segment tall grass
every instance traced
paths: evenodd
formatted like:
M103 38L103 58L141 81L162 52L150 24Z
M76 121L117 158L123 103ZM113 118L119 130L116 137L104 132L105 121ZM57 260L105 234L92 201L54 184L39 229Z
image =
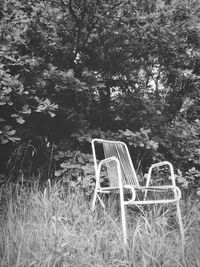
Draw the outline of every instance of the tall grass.
M81 191L74 192L69 195L65 194L65 188L59 183L51 185L50 182L44 190L39 190L37 183L28 189L22 186L7 186L0 189L1 204L0 207L1 216L0 221L0 266L4 267L23 266L42 266L56 267L65 266L131 266L136 267L145 266L174 266L184 266L184 261L181 254L181 244L180 235L173 208L168 208L163 212L159 206L155 208L147 209L142 211L136 210L128 210L128 222L129 248L125 251L123 245L119 213L113 212L111 204L109 212L104 212L100 209L94 213L90 211L88 202ZM199 227L200 223L200 209L197 203L190 203L190 206L184 212L184 219L187 242L186 241L185 258L185 266L200 266L200 231Z

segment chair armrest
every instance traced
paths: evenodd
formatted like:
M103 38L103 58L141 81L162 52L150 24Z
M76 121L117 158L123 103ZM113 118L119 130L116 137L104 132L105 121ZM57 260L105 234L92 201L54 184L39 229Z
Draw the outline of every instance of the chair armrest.
M150 169L149 170L147 178L146 187L148 187L150 182L151 177L153 169L156 168L158 168L165 165L168 165L170 169L170 171L172 183L173 186L176 186L175 179L174 170L173 166L170 162L166 161L164 161L162 162L156 163L151 165Z
M96 186L100 188L100 174L102 165L106 164L106 163L114 161L115 163L116 161L118 177L118 183L119 181L118 187L120 192L121 198L120 198L122 203L124 201L123 190L127 188L128 189L130 189L132 193L132 197L131 201L133 201L135 199L136 195L135 191L133 187L129 185L123 185L122 178L121 169L120 164L118 158L114 157L111 157L104 159L100 161L97 170L97 175ZM108 190L109 190L109 187L105 189ZM113 189L112 186L111 189Z
M102 165L106 165L105 164L113 161L116 162L118 168L119 167L120 169L120 164L118 159L117 158L113 156L114 157L111 157L104 159L99 162L97 170L99 176L100 174Z
M119 160L115 157L113 157L115 156L111 157L101 160L98 165L97 169L96 178L96 182L98 185L99 187L100 175L102 166L105 165L105 164L113 161L116 162L118 175L120 180L121 178L121 173Z
M102 160L100 160L99 165L101 164L101 167L104 163L105 164L109 162L114 161L118 163L119 163L119 160L115 157L113 156Z
M125 185L124 188L126 189L130 189L130 190L132 194L132 198L129 200L128 201L124 201L124 204L127 205L131 204L135 199L136 197L136 193L134 187L130 185Z

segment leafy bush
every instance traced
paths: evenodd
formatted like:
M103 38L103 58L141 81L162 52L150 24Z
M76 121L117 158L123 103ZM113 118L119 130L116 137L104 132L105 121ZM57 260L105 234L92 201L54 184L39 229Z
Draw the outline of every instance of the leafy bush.
M85 130L81 130L71 135L83 148L85 144L91 143L89 142L94 138L98 138L106 140L116 140L125 142L129 147L132 156L135 164L137 166L141 164L141 161L152 161L154 156L156 156L156 152L158 148L158 143L152 139L151 138L151 130L149 129L146 130L142 128L138 131L133 132L133 131L126 129L125 131L123 130L119 130L115 132L113 131L107 130L109 131L103 131L99 129L94 129L92 130L85 128ZM143 167L147 167L146 165Z
M182 171L178 169L177 173L176 178L181 188L184 193L184 197L187 198L187 196L189 196L193 198L195 198L198 196L200 196L200 171L198 170L194 167L183 173Z
M84 192L88 196L90 196L94 189L95 183L95 176L94 169L93 156L90 154L85 154L78 151L72 152L74 151L69 151L63 152L64 151L59 151L54 155L55 161L62 162L59 167L62 168L55 171L55 176L60 179L62 179L63 183L67 186L69 191L78 191L80 190Z
M199 151L200 141L199 137L200 135L200 126L199 121L189 122L184 119L180 120L181 119L176 119L168 126L163 128L162 135L158 140L159 144L165 149L166 156L167 154L169 158L171 158L178 168L183 169L194 166L200 166L199 154L200 150Z
M0 171L8 177L11 171L14 175L13 166L24 167L15 171L18 176L19 170L26 174L32 165L30 173L41 171L43 176L49 178L54 171L54 164L50 164L52 157L52 152L47 143L58 145L63 139L73 140L67 150L63 147L60 151L79 151L86 154L91 153L87 140L96 137L121 140L128 143L135 167L140 167L144 173L153 161L167 159L184 172L193 167L199 170L199 93L199 24L198 19L200 7L199 1L158 1L151 5L148 1L102 1L85 0L59 1L45 1L15 0L1 0L0 7L1 44L0 49L0 160ZM35 157L21 157L23 164L19 163L20 159L15 152L29 144L34 148ZM40 166L34 162L43 162ZM16 165L14 158L19 158Z

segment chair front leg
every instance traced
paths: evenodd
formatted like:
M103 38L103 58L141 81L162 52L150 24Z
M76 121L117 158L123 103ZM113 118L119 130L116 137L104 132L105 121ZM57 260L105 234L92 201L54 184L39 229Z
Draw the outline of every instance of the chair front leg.
M101 164L100 165L97 170L96 177L96 183L95 187L94 192L91 203L91 209L94 210L95 208L96 201L97 197L99 198L98 194L99 182L100 178Z
M180 205L179 201L176 202L177 212L177 216L179 224L181 236L182 246L182 253L184 257L185 240L185 236L184 229L183 225L181 212Z
M94 193L92 197L91 204L91 210L94 211L97 197L98 192L96 191L99 190L95 187Z
M126 247L128 246L127 235L127 231L126 218L125 209L125 205L123 200L120 201L121 213L121 218L122 226L123 238L124 246Z

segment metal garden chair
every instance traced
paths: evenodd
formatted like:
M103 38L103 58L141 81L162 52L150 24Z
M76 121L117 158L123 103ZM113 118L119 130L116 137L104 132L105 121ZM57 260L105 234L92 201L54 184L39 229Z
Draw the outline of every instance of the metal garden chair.
M91 205L94 210L97 198L100 202L104 209L105 205L101 198L101 194L105 194L114 191L118 190L120 198L121 219L122 223L123 238L125 246L127 246L127 230L126 221L125 206L129 205L158 204L176 203L178 221L179 223L182 241L182 247L184 243L184 232L180 208L179 201L181 198L181 193L180 189L176 186L173 166L170 162L166 161L154 164L150 167L147 178L146 185L141 187L137 178L136 172L133 166L131 158L127 147L125 143L117 141L108 141L100 139L92 139L92 148L94 160L94 164L96 180L96 184L92 201ZM150 183L152 177L152 173L153 169L158 168L166 165L170 168L170 173L171 185L151 186ZM100 180L102 168L105 165L109 182L107 186L102 186ZM99 161L97 158L97 148L96 150L98 144L101 144L103 150L104 158ZM131 199L125 200L125 191L131 192ZM159 194L159 198L153 198L151 192L158 192ZM143 192L143 196L142 199L137 197L138 191ZM170 197L165 193L169 191L172 193ZM150 191L150 197L148 196Z

